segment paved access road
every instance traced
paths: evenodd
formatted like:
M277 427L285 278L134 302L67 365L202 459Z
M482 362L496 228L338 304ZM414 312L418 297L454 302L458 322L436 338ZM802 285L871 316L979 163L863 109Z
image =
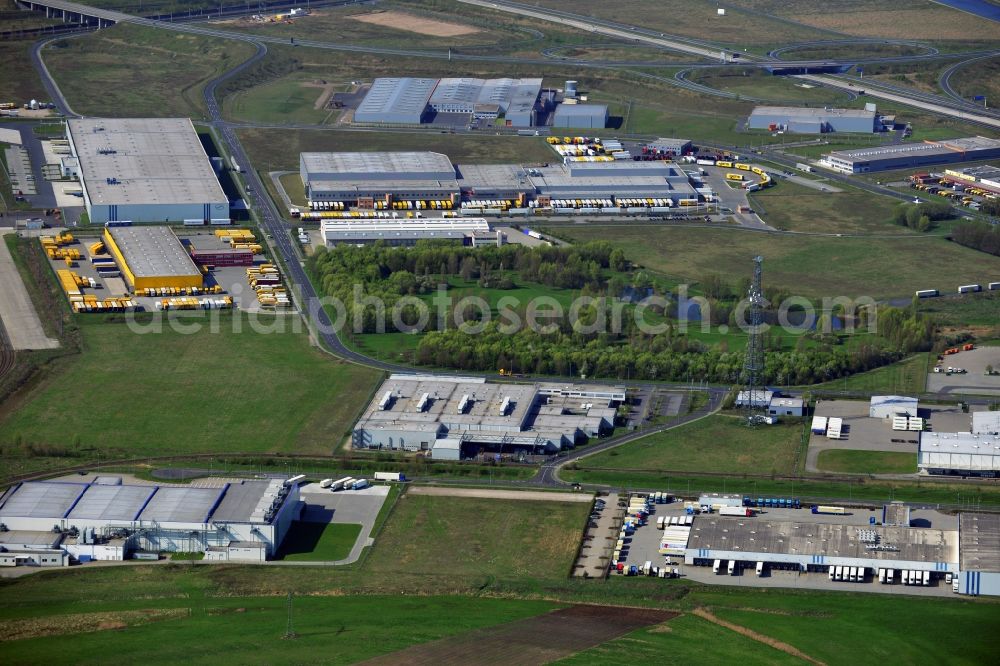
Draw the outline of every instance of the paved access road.
M408 491L409 495L445 496L450 497L516 500L527 501L549 501L579 503L590 503L593 499L593 495L586 493L554 493L550 491L533 491L467 488L458 488L439 486L413 486Z
M0 285L4 285L0 292L0 319L2 326L0 333L0 347L5 337L13 350L49 349L59 347L59 342L46 335L23 282L5 242L0 242Z

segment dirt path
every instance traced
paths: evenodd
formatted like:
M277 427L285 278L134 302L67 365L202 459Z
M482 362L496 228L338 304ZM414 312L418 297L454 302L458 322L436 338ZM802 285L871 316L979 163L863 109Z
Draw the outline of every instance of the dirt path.
M554 492L487 489L457 488L429 486L414 486L408 489L407 494L476 498L525 500L526 501L544 501L590 503L594 497L588 493L568 493Z
M537 666L550 663L617 638L642 627L666 622L676 616L677 612L646 609L580 605L554 611L540 616L512 622L503 625L473 630L459 635L418 645L362 662L370 666L463 666L476 663L481 666Z
M790 645L736 624L720 619L705 609L701 608L691 611L694 615L728 629L790 655L820 666L826 666L825 663L809 656Z
M333 94L337 85L328 83L319 83L305 82L301 84L303 87L320 89L321 90L320 94L314 104L314 110L322 110L326 105L330 98Z

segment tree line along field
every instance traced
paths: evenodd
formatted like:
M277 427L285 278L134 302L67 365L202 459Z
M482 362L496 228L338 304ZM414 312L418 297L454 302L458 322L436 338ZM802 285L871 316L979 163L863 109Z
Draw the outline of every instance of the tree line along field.
M84 347L81 353L55 361L38 380L5 403L0 414L0 438L4 471L9 474L25 471L41 461L34 458L54 456L65 467L90 460L218 452L284 452L330 454L346 436L359 410L376 386L379 372L341 361L310 347L306 334L291 331L257 332L241 319L242 332L234 332L232 319L224 316L217 334L210 331L206 320L200 333L184 335L166 325L161 333L136 334L126 324L78 317Z
M629 258L650 269L683 281L696 281L714 272L735 284L751 274L751 258L759 254L764 257L764 284L809 298L840 296L909 297L917 289L937 288L943 292L952 292L961 284L983 281L1000 270L1000 259L956 245L938 237L917 235L898 239L776 235L731 229L660 225L590 225L551 227L548 232L575 243L603 238L624 250Z
M666 623L641 629L570 658L570 664L609 663L609 659L644 664L668 654L689 655L696 663L720 663L738 656L750 663L785 663L788 647L828 664L855 664L873 653L908 661L924 659L954 663L984 663L993 648L989 639L971 640L965 628L996 623L1000 607L995 599L929 599L895 595L716 586L647 578L571 579L567 577L589 508L586 503L485 500L405 495L392 509L366 560L348 567L202 565L172 564L70 569L0 581L0 624L5 662L15 664L60 659L72 648L75 663L103 663L112 630L117 655L131 663L216 663L220 660L253 663L313 661L319 653L330 663L352 663L444 637L540 615L575 602L660 608L684 613ZM297 638L285 641L287 592L294 592L293 623ZM715 617L758 634L749 637L711 621ZM935 616L935 632L920 631ZM824 632L814 631L821 620Z

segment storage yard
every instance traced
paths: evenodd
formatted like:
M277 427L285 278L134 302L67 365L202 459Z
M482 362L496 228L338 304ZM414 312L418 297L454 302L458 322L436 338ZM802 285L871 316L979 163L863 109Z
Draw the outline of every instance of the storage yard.
M230 224L229 202L189 118L112 119L106 118L72 118L67 121L67 138L74 163L77 167L84 201L91 222L102 224L109 221L154 222L179 222L196 220L200 223Z
M352 446L358 449L397 449L421 453L435 459L456 460L474 457L488 451L499 455L552 454L610 433L615 425L616 409L625 399L624 387L550 384L499 384L487 382L484 378L394 374L384 382L354 428Z
M938 594L1000 595L1000 563L994 547L1000 537L1000 517L993 514L962 513L956 516L894 504L875 509L835 506L805 506L793 498L760 498L731 495L704 495L697 501L678 502L665 493L631 495L610 563L611 574L691 578L700 582L731 584L733 577L755 576L754 585L769 586L916 593ZM985 549L979 544L994 544Z
M228 227L211 232L187 230L177 232L166 226L112 226L106 227L100 241L91 236L81 241L68 232L39 237L56 277L74 312L101 312L228 309L235 307L245 311L291 308L291 302L278 270L273 264L265 263L262 247L251 230Z

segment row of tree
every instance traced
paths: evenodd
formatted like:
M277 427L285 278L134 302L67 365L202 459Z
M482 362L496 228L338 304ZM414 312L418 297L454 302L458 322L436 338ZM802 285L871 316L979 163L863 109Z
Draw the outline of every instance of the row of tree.
M931 229L936 221L947 219L954 217L954 212L948 203L924 202L919 204L909 203L900 203L895 207L893 215L893 222L898 225L907 227L922 232Z
M953 241L967 247L1000 257L1000 226L979 221L957 224L952 231L951 237Z

